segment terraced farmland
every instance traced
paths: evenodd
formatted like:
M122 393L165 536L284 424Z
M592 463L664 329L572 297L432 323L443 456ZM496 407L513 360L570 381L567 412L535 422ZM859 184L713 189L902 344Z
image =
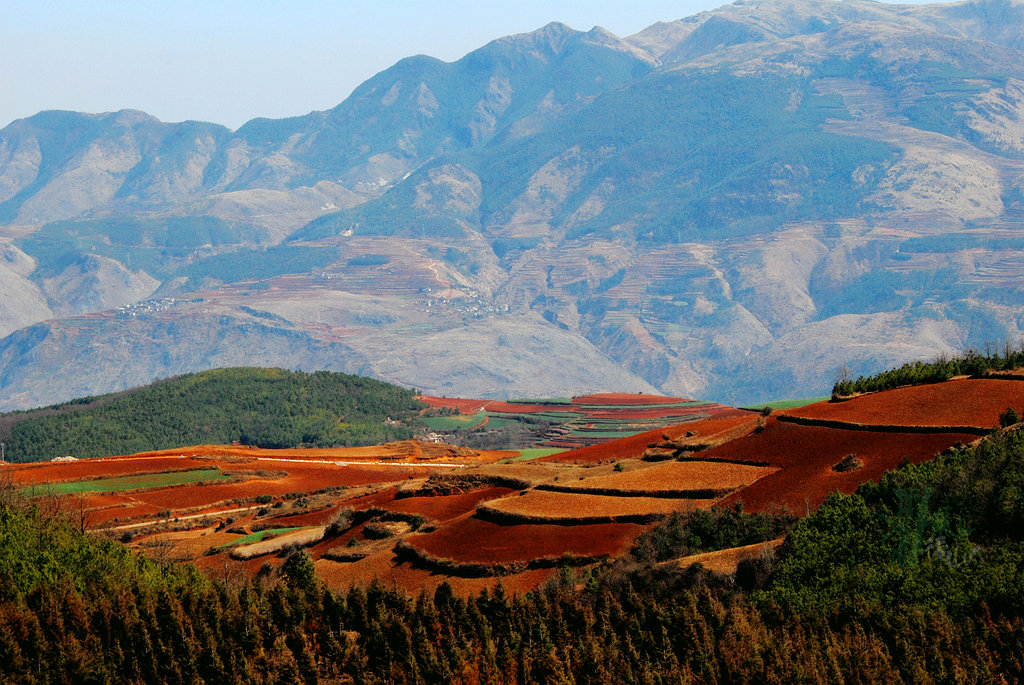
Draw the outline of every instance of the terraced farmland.
M859 425L946 427L963 427L989 429L998 426L1000 414L1010 407L1020 414L1024 409L1024 381L998 378L975 378L971 379L956 379L940 383L899 388L887 392L871 393L840 402L821 402L785 411L786 415L799 418Z
M531 427L539 424L547 427L530 444L516 445L521 448L531 447L564 450L572 450L604 443L687 421L698 421L733 412L731 408L716 404L673 397L620 393L607 393L568 398L514 401L491 401L420 397L430 408L455 410L464 416L456 417L424 417L421 421L432 429L454 433L454 438L460 438L458 431L477 428L495 430L515 425ZM478 418L481 412L486 418L486 424Z
M817 404L765 414L676 398L618 395L508 402L423 398L434 410L447 407L458 413L433 417L486 430L540 417L560 431L556 441L594 444L563 452L552 446L495 452L414 441L351 449L261 450L235 445L205 445L124 457L3 467L16 487L60 502L87 527L120 537L133 547L169 560L190 560L212 575L243 578L280 565L290 550L304 547L313 559L317 574L333 588L380 579L413 592L447 581L460 593L475 593L500 581L507 589L528 590L550 578L560 566L598 565L627 552L637 537L671 514L741 504L748 512L770 512L784 508L800 516L816 508L833 489L848 492L904 462L920 462L953 445L973 441L995 423L1007 404L1024 408L1024 381L1003 378L951 382L875 393L843 402ZM685 559L730 572L740 560L765 553L762 545L722 551Z
M54 482L38 485L34 484L27 487L31 494L38 488L40 492L57 495L85 493L109 493L152 489L211 482L231 478L228 474L218 469L208 469L181 471L173 471L139 475L89 479L91 480Z

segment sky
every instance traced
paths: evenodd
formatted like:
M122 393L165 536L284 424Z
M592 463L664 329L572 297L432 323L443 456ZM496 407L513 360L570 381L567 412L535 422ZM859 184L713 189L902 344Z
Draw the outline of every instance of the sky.
M0 126L49 108L93 112L140 109L164 121L203 120L235 128L257 116L277 118L331 108L345 99L356 86L404 57L422 53L450 62L498 37L535 30L555 20L584 31L599 25L621 36L632 34L657 21L678 19L721 4L702 0L522 0L494 3L483 0L277 0L5 0L4 18L0 23Z
M142 110L164 121L200 120L222 124L234 129L253 117L281 118L331 108L345 99L357 85L405 57L422 53L451 62L496 38L537 29L556 20L582 31L598 26L625 37L659 21L673 21L725 3L721 0L527 0L497 3L481 0L173 0L4 0L4 17L0 24L0 126L49 108L100 113L127 108Z

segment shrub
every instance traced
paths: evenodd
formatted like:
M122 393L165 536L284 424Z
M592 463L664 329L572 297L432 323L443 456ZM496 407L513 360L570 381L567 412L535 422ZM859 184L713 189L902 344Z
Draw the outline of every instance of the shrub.
M1020 422L1021 418L1018 414L1012 407L1008 407L1005 412L1001 413L999 417L999 425L1002 427L1008 427Z

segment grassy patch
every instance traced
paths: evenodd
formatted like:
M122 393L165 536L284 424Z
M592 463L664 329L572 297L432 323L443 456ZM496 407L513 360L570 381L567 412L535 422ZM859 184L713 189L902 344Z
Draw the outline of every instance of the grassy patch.
M778 410L796 408L823 401L830 399L830 396L824 396L820 397L800 399L782 400L770 402L762 404L754 405L744 408L755 410L760 410L767 406L774 410Z
M481 412L473 415L462 415L444 416L422 417L418 420L434 431L452 431L472 429L480 424L487 415Z
M41 486L33 486L24 490L30 494L68 494L110 492L150 489L227 479L230 477L219 469L204 469L198 470L169 472L120 477L45 484Z
M525 448L520 450L520 456L503 460L503 463L508 463L532 460L565 451L565 448Z
M523 426L528 425L528 423L515 418L510 418L506 415L492 415L489 420L485 428L489 430L503 428L511 426Z
M594 430L581 428L572 430L569 435L580 437L605 438L610 438L614 439L619 438L630 437L644 431L642 430Z
M218 546L218 549L242 545L259 542L269 537L273 537L294 531L312 528L312 526L301 526L299 527L288 527L267 529L254 532Z

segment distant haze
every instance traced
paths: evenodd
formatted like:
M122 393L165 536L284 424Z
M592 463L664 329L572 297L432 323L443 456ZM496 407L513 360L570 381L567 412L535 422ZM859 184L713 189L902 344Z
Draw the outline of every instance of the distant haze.
M101 0L95 2L8 0L0 30L3 64L0 74L0 126L47 109L99 112L138 108L165 121L199 120L220 123L234 129L253 117L281 118L333 107L346 98L358 84L404 57L424 53L449 62L500 36L534 30L554 20L584 31L599 25L620 36L630 35L658 21L676 20L719 5L715 0L636 0L528 0L502 4L465 0L447 0L431 3L405 0L343 1L198 0L141 2L126 0Z

